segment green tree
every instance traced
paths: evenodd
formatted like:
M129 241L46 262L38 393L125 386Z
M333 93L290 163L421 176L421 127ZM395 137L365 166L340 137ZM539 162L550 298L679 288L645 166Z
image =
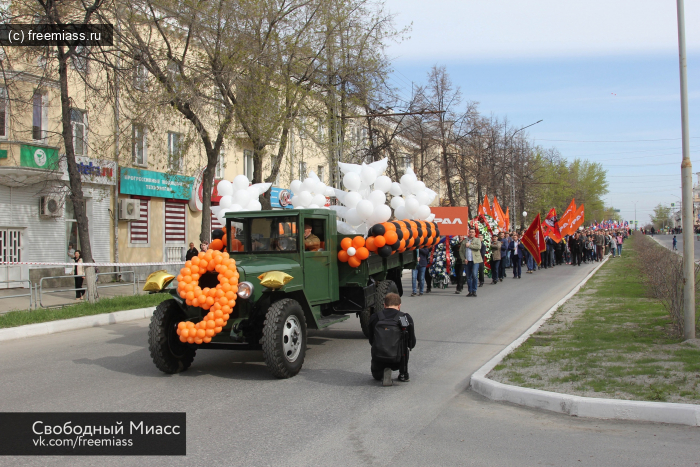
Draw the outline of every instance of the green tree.
M657 229L659 229L670 225L671 208L663 205L659 203L654 209L653 214L650 214L650 218L653 226Z

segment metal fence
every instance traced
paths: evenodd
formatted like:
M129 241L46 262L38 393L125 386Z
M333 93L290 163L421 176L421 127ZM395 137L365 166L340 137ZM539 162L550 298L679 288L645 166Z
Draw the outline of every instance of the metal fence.
M27 297L29 297L29 310L36 309L36 304L34 294L34 289L30 280L14 280L12 281L4 281L0 282L0 284L14 284L19 283L24 284L28 284L28 288L29 292L24 294L4 295L0 295L0 300L5 299Z
M76 288L67 288L44 290L43 284L45 280L69 278L75 278L75 275L65 275L61 276L52 276L42 277L36 290L37 298L35 301L35 308L37 304L42 308L62 307L68 304L60 304L46 305L43 303L44 295L63 293L67 292L86 291L86 287ZM131 282L134 296L138 294L138 277L134 270L129 271L122 271L97 273L96 276L116 275L120 276L126 274L131 274ZM129 282L120 282L118 283L107 283L107 285L102 285L98 282L96 287L99 295L99 289L122 287L129 284Z

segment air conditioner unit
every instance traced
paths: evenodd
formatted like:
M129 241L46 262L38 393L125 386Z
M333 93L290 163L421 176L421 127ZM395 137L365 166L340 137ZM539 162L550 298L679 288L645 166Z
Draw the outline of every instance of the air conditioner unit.
M135 220L139 220L141 216L140 205L140 200L134 199L123 199L119 201L119 219L129 221Z
M61 217L63 214L63 204L61 196L56 194L49 194L51 195L42 196L40 199L40 205L39 210L40 216L45 217Z

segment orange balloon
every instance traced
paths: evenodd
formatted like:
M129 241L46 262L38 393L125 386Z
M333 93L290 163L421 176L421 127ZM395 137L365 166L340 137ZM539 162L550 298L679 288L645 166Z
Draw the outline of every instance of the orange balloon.
M344 262L344 263L349 261L349 257L346 250L340 250L337 256L339 261Z
M204 329L201 329L197 330L197 337L201 339L201 338L205 337L206 334Z
M211 337L215 336L216 333L215 333L214 329L208 329L206 330L205 331L205 336L207 337Z
M361 265L361 261L355 256L351 256L353 257L349 257L348 262L349 265L354 268L358 267Z
M216 329L215 327L215 331L217 334L221 332L222 330L222 328L221 327L217 327Z
M386 231L396 231L396 227L393 223L387 222L382 223L382 224L385 228Z
M196 298L195 297L192 301L192 306L197 307L200 305L199 300Z
M386 240L384 236L380 235L374 237L374 245L377 249L382 247L385 246L386 242Z
M214 312L214 317L215 319L224 317L223 316L223 314L221 310L218 310Z
M357 236L353 238L352 242L352 246L353 246L357 249L365 246L365 239L361 236Z
M176 280L179 282L177 283L182 283L184 280L184 276L181 274L179 274L176 278Z
M227 234L224 234L224 235L221 240L224 245L227 245L228 241L227 243Z
M343 238L340 244L342 249L345 250L346 250L352 246L352 240L349 238Z
M398 236L395 231L387 231L389 232L385 232L384 237L386 244L391 245L392 245L397 242L398 238Z
M184 276L189 276L193 273L192 272L190 268L191 267L185 267L181 269L180 273Z
M200 276L200 274L192 274L192 281L195 282L199 280Z
M365 245L368 250L372 252L377 250L377 248L375 245L375 241L374 237L368 237L366 240Z
M182 336L180 336L179 340L184 343L187 342L187 338Z
M195 343L195 338L191 337L188 337L187 340L187 342L191 344Z
M369 250L365 247L359 247L361 248L357 248L355 256L360 260L364 260L368 258L369 254Z

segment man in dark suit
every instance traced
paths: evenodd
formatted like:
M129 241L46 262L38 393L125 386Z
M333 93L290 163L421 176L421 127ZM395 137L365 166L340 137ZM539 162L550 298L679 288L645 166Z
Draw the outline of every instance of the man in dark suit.
M198 255L198 250L194 247L194 243L190 241L189 248L186 254L186 261L190 260L194 257Z
M521 262L524 255L524 248L522 244L519 240L518 234L513 234L513 240L509 246L509 250L512 252L513 276L515 278L521 278Z
M509 250L510 244L512 242L507 232L506 234L501 233L502 237L501 244L501 261L499 266L500 270L499 275L499 281L501 282L506 276L505 271L506 269L507 257Z

